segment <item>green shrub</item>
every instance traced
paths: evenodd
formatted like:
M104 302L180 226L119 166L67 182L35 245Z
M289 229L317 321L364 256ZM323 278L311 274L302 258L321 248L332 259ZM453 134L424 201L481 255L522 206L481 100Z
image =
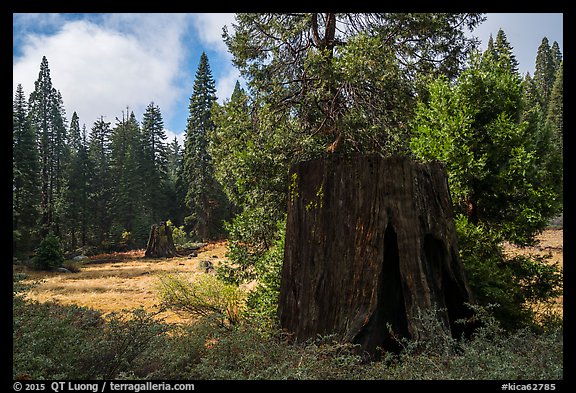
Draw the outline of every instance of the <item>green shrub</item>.
M61 266L64 261L64 253L60 244L59 238L52 234L48 234L40 244L33 259L33 264L37 269L48 270Z
M100 333L93 341L95 349L83 358L83 364L90 365L89 374L99 378L108 379L116 378L121 375L129 375L133 373L135 362L152 344L154 340L161 338L167 327L154 319L154 315L141 308L133 310L124 310L120 312L114 312L106 316L105 323Z
M280 291L281 275L284 257L285 231L285 220L279 224L279 236L273 245L257 262L255 271L258 277L258 282L256 288L248 294L246 315L251 321L256 322L260 325L260 329L264 332L272 330L277 326L277 310Z
M524 380L528 379L541 380L561 380L563 376L563 331L557 330L540 335L528 328L511 331L504 329L492 313L493 307L474 306L475 317L480 325L470 339L455 340L448 335L444 337L432 336L426 341L410 340L401 341L404 349L391 365L386 367L384 362L371 363L369 375L381 373L388 379L409 379L428 380L432 379L459 380ZM439 322L429 314L422 313L422 329L431 330Z
M475 225L469 223L463 215L458 215L455 220L460 256L465 269L469 284L477 302L481 305L497 305L492 312L505 329L510 330L536 324L532 307L533 303L548 302L561 294L562 290L562 273L558 266L547 264L547 257L533 256L525 256L507 257L504 253L500 234L481 224Z
M184 312L196 317L215 317L219 324L223 326L227 323L236 324L240 322L242 312L245 307L246 293L237 286L223 282L211 274L198 274L193 277L187 277L182 274L168 273L160 276L157 285L158 296L160 297L162 306L180 312Z
M171 228L172 232L172 236L173 242L175 246L179 246L183 245L189 241L188 236L184 229L184 226L177 227L173 225L172 221L167 219L166 224L166 225Z
M165 339L166 326L155 320L153 315L141 309L112 314L105 317L98 311L73 305L65 306L50 302L40 303L27 300L24 295L29 286L21 284L22 277L14 277L13 326L13 378L26 376L32 379L108 379L117 378L130 373L137 368L139 359L151 348L157 346L156 341Z

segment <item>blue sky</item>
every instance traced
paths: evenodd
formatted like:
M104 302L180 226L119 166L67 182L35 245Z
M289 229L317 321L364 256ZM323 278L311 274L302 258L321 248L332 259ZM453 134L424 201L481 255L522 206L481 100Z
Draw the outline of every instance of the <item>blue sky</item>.
M25 94L29 95L33 89L43 54L48 58L53 86L62 93L68 121L75 110L79 116L80 122L90 128L95 120L101 116L112 125L127 107L140 119L147 105L152 101L160 107L169 139L176 135L182 140L188 114L188 105L200 56L203 51L207 54L220 102L229 98L236 81L241 79L221 38L222 26L234 23L234 14L217 13L213 14L138 14L134 13L110 14L67 14L28 13L13 15L13 89L20 82L23 86ZM502 14L487 14L487 20L471 33L482 40L481 49L485 49L490 33L495 37L499 27L504 30L518 60L521 73L533 72L537 49L544 35L552 42L557 41L563 51L563 14L506 13Z

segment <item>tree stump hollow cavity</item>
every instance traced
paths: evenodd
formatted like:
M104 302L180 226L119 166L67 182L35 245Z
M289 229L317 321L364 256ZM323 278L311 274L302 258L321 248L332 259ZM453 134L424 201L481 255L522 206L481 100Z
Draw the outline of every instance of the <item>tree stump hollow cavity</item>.
M278 314L282 328L294 334L297 341L304 341L319 335L336 334L340 339L357 344L367 353L374 354L378 347L393 351L398 337L419 338L424 334L419 316L426 310L436 311L442 330L457 336L463 334L463 327L456 320L469 317L471 313L465 303L472 303L472 298L458 254L452 208L445 168L438 162L420 163L406 157L354 156L315 159L297 164L289 170L289 191L284 263L282 271Z

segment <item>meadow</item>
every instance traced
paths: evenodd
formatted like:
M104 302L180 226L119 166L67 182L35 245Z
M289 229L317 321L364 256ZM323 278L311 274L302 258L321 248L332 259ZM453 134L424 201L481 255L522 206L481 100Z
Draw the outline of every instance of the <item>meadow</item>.
M384 353L379 361L369 361L358 353L352 344L339 342L332 336L323 336L306 342L294 343L284 331L264 329L248 317L233 326L215 322L212 317L196 318L159 307L157 288L158 278L167 273L182 273L191 278L209 274L201 262L209 259L216 268L226 257L226 242L210 244L199 251L198 255L156 260L143 258L143 251L96 255L83 262L78 273L39 272L20 265L14 265L13 379L64 379L245 380L259 379L274 380L536 380L563 380L563 332L560 326L540 333L527 328L512 332L504 331L486 308L477 310L481 327L471 339L462 341L442 335L428 341L402 339L400 353ZM540 235L541 244L531 249L516 250L506 245L507 252L553 253L553 260L562 262L562 229L549 229ZM435 330L437 321L431 315L423 314L423 328ZM561 299L558 300L557 312L561 313ZM243 288L248 292L253 285Z

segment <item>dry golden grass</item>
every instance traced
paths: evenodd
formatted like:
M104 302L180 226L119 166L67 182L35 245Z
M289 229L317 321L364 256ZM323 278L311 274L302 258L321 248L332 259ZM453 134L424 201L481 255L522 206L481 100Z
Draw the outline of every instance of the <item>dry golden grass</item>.
M511 256L518 255L538 255L542 256L551 255L551 257L548 261L552 264L558 264L563 270L563 229L547 229L537 236L538 243L536 246L532 247L519 248L509 244L504 244L504 250L506 254ZM563 316L563 296L559 296L554 303L554 307L551 311L562 316ZM533 307L537 314L545 314L548 310L546 305L540 304L534 304Z
M145 259L143 250L130 252L98 255L90 258L90 263L85 264L79 273L62 273L34 271L14 264L14 272L24 272L28 274L28 281L43 280L41 284L29 291L29 297L42 302L51 300L64 304L75 304L99 310L105 313L127 309L134 309L142 306L149 311L157 311L158 300L155 288L158 274L168 272L174 273L207 274L199 266L199 261L210 260L215 267L226 258L226 242L211 243L200 250L197 257L179 257L167 259ZM519 249L510 245L505 245L506 252L513 254L523 253L544 254L552 253L551 262L563 263L563 229L551 229L545 231L538 237L540 244L535 247ZM174 323L187 322L191 320L168 311L159 314L159 318L163 318L168 322ZM557 300L557 312L562 313L562 296ZM248 291L254 287L256 283L251 283L245 286Z
M20 266L14 265L13 272L25 272L29 276L28 281L43 280L40 284L30 290L28 296L32 299L42 302L47 301L54 301L64 304L74 304L91 308L107 313L127 309L134 309L142 306L147 310L153 312L158 310L158 300L155 288L157 281L158 274L169 272L173 273L206 274L199 265L199 261L210 260L215 267L225 258L226 246L225 242L210 244L199 251L197 257L180 257L165 259L152 259L144 258L144 251L98 255L90 258L89 262L83 265L79 273L61 273L36 271ZM186 322L188 319L167 310L157 316L168 322Z

